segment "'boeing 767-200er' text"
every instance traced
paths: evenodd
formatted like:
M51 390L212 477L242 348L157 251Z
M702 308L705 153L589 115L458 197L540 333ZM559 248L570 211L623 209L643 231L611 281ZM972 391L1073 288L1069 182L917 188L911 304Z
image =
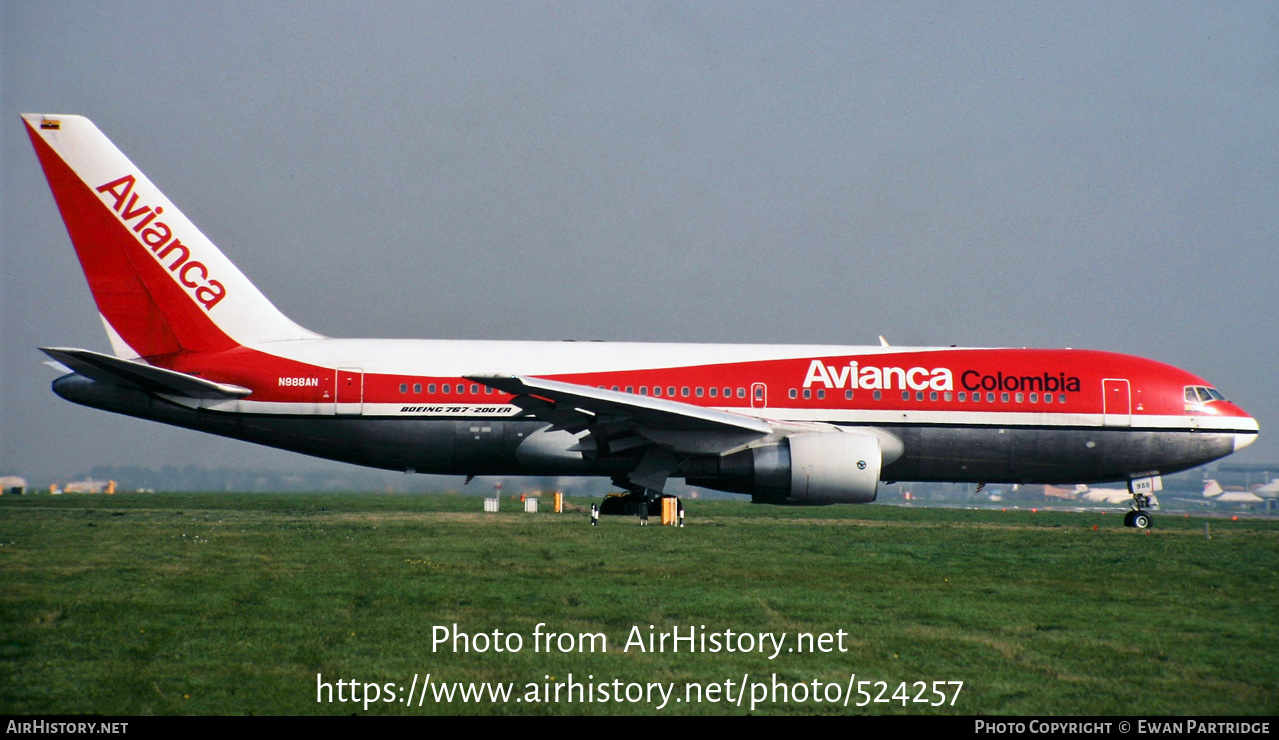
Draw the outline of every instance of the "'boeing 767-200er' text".
M701 487L751 495L756 502L784 504L864 503L874 500L880 480L1051 483L1127 481L1134 500L1127 524L1149 526L1144 505L1163 475L1219 459L1256 440L1257 422L1198 376L1162 363L1109 352L1073 350L344 339L319 336L286 318L88 119L76 115L35 115L23 117L110 338L113 355L71 348L43 348L67 373L52 383L56 394L79 404L317 456L385 469L438 474L605 476L639 496L656 496L672 476Z

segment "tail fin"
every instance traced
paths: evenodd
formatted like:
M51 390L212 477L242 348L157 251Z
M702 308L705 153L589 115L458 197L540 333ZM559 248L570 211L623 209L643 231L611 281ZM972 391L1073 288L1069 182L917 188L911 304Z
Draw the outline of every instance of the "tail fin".
M80 116L23 114L29 134L63 218L117 356L128 358L149 357L188 351L214 351L267 341L320 337L289 320L86 118Z
M1215 479L1206 479L1203 494L1204 498L1212 498L1220 495L1225 492Z

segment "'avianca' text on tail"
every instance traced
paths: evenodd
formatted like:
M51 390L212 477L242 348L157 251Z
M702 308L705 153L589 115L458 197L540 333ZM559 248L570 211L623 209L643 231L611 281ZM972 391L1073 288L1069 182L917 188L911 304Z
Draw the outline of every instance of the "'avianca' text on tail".
M880 480L1073 483L1125 480L1134 494L1134 517L1159 477L1225 456L1255 440L1258 423L1201 378L1159 362L1107 352L1067 350L334 339L311 333L286 317L86 118L70 115L24 115L25 123L109 334L113 355L68 348L43 349L70 372L54 381L54 392L76 403L317 456L384 469L460 475L599 475L645 497L658 494L671 476L712 489L749 494L759 503L814 504L873 501Z

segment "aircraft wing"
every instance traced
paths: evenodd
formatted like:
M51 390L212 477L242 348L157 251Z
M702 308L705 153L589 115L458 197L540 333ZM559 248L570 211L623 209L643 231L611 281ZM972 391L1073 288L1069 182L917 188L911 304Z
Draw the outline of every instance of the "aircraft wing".
M596 451L613 454L654 444L676 454L720 454L772 433L774 426L761 419L665 399L606 390L583 385L523 376L467 376L471 379L515 396L512 402L531 416L550 422L553 429L562 429L576 434L587 430Z
M69 348L40 348L44 353L76 373L97 381L113 383L123 383L160 394L206 399L233 399L249 395L253 391L240 386L218 383L194 376L112 356L86 350Z

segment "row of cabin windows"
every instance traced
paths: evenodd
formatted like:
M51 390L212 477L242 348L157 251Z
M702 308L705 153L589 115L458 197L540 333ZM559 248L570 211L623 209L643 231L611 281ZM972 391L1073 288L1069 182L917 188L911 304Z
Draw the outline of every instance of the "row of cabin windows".
M949 391L940 393L936 391L914 391L914 400L919 401L930 400L951 402L955 396ZM1028 394L1030 403L1041 403L1050 404L1054 402L1054 394L1033 392ZM998 394L1000 402L1007 403L1011 400L1017 403L1025 403L1027 394L1003 392ZM973 392L970 400L969 393L961 391L957 395L957 401L977 403L982 401L982 392ZM814 389L802 389L803 399L813 399ZM988 403L995 403L997 393L987 392L984 399ZM819 401L826 398L826 389L816 389L815 396ZM911 400L912 392L904 389L900 394L903 401ZM793 388L788 391L789 398L798 399L800 391ZM852 400L854 396L853 390L844 390L844 400ZM878 401L882 399L882 391L876 389L873 393L874 400ZM1057 394L1057 403L1066 403L1065 394Z
M712 387L708 389L697 387L654 386L651 394L656 397L689 397L732 398L734 394L732 387ZM914 391L914 401L924 401L926 396L929 401L952 401L952 392ZM1027 394L1002 392L998 394L1001 403L1011 402L1024 403ZM1054 394L1033 392L1029 394L1029 403L1054 403ZM957 393L957 401L977 403L982 401L982 392L967 393L962 391ZM451 394L455 386L447 383L440 386L442 394ZM996 392L985 392L985 401L992 404L996 401ZM469 389L470 395L479 395L481 386L477 384L471 384ZM803 399L813 399L814 389L802 389ZM459 383L455 385L457 394L467 394L466 384ZM815 396L818 400L825 400L826 389L816 389ZM746 398L746 389L738 386L735 396L740 399ZM437 393L437 384L431 383L426 386L427 394ZM412 385L413 394L421 394L423 387L419 382ZM788 391L789 398L796 400L801 392L793 388ZM904 390L901 395L903 401L911 401L912 391ZM409 393L409 384L403 383L398 387L401 394ZM853 390L844 390L845 400L852 400L855 396ZM649 395L649 386L639 386L639 395ZM874 401L882 400L882 391L876 389L873 393ZM1057 394L1057 403L1066 403L1065 394ZM624 386L625 393L635 393L635 386ZM1188 402L1196 388L1187 388L1186 395ZM483 394L493 394L493 388L484 385ZM623 388L612 385L611 390L619 392ZM603 390L606 386L597 386Z
M712 387L708 389L701 387L692 388L687 386L680 387L670 386L666 387L654 386L652 390L652 396L659 397L695 396L699 398L707 396L711 398L732 398L735 390L730 387ZM453 383L440 386L442 393L449 394L453 392ZM740 399L746 398L746 389L740 386L736 391L736 397ZM470 394L477 395L481 392L479 384L470 384ZM426 386L427 393L434 395L437 391L437 384L431 383ZM455 390L459 394L467 393L465 384L458 383ZM414 394L422 393L422 384L416 383L411 387ZM409 392L409 385L401 382L399 392L404 395ZM649 395L649 386L639 386L639 395ZM635 386L625 386L624 390L628 393L635 393ZM493 388L485 386L483 390L484 394L492 394ZM623 390L618 386L612 386L610 390L617 391ZM605 390L606 386L597 386Z
M471 384L469 389L470 395L479 395L481 392L481 386L477 384ZM443 394L451 394L455 385L447 383L441 386ZM457 394L467 394L466 384L459 383L455 386ZM422 383L414 383L411 390L415 394L421 394L423 389ZM431 383L426 386L427 393L434 394L437 392L437 384ZM399 385L399 391L402 395L409 392L409 386L406 382ZM493 388L484 385L483 390L483 394L493 394Z
M731 399L734 394L731 387L712 387L708 388L681 386L683 387L668 386L664 388L660 386L653 386L651 395L655 397L688 397L692 395L699 398L705 397ZM635 386L616 386L611 386L612 391L624 392L633 394L637 391ZM746 398L746 389L739 386L736 390L736 397L740 399ZM639 386L638 391L639 395L650 395L650 390L648 386ZM599 389L610 389L600 384Z

